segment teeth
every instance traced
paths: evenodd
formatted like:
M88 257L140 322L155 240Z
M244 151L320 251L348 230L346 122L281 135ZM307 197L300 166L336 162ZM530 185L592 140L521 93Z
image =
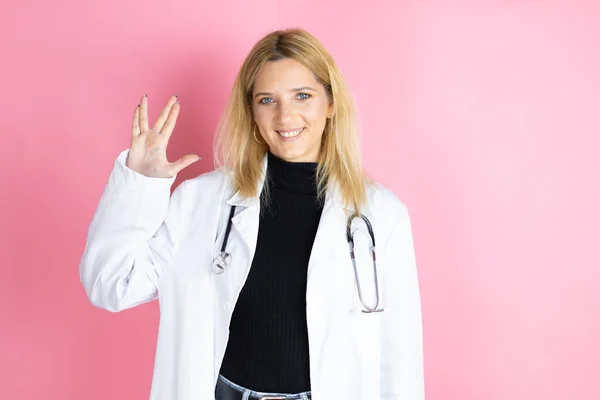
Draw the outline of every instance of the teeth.
M304 128L300 128L302 129L294 130L296 131L282 132L278 131L278 132L281 136L288 137L294 137L298 135Z

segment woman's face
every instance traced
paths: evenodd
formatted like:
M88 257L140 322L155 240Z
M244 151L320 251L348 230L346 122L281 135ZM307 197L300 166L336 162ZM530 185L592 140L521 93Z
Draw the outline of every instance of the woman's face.
M319 155L322 137L326 121L333 109L325 90L324 86L319 83L312 72L301 64L293 59L286 58L281 60L268 62L262 67L255 80L252 96L252 105L256 124L260 133L256 132L257 136L267 143L271 152L278 157L287 161L298 162L316 162Z

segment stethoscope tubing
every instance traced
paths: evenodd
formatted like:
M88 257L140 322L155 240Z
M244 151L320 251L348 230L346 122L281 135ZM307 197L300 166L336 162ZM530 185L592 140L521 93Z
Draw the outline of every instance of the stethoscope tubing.
M368 218L363 215L354 214L347 220L346 235L350 250L350 255L354 271L356 285L360 301L364 309L360 310L364 313L371 313L384 311L383 307L378 309L380 300L375 247L375 237L372 225ZM367 305L363 298L354 251L354 233L351 229L353 220L359 217L365 222L371 241L370 249L372 258L375 287L375 304L373 308ZM226 249L234 215L236 206L234 204L231 208L225 233L219 255L215 259L213 265L213 272L216 274L222 274L228 267L231 261L231 254L227 253Z

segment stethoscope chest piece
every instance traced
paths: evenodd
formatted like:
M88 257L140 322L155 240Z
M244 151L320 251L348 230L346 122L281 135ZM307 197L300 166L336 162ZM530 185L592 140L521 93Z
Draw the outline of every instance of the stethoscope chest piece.
M230 264L231 260L231 256L228 252L223 251L214 259L213 266L213 273L216 274L222 274L227 268Z

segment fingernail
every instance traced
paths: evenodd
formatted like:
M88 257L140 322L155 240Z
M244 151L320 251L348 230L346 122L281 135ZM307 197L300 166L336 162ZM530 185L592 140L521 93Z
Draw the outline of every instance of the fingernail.
M178 96L179 95L175 94L175 97L178 98Z
M144 94L144 97L148 97L147 94Z

